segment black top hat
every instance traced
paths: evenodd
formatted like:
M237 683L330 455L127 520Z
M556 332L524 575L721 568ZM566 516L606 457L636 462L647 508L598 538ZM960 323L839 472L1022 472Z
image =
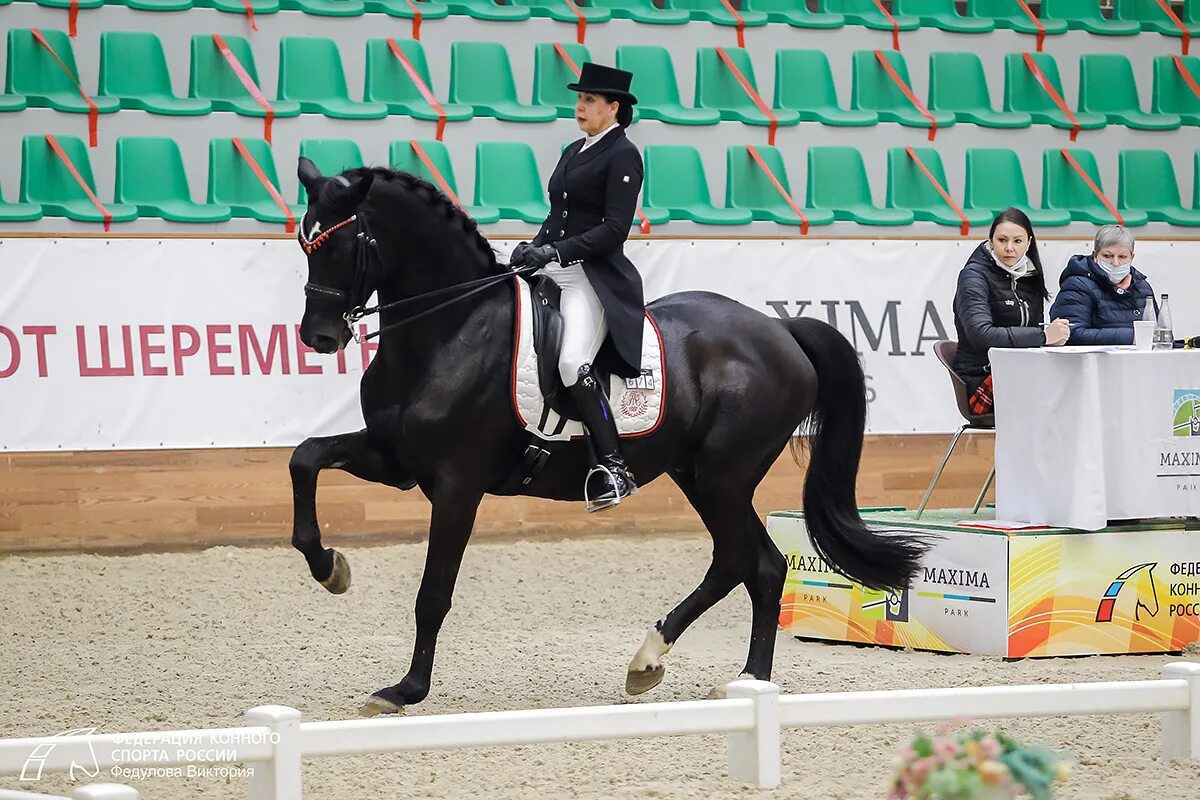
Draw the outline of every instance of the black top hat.
M602 95L613 101L625 102L632 106L637 103L636 97L629 92L633 76L631 72L590 62L584 62L578 81L567 85L568 90Z

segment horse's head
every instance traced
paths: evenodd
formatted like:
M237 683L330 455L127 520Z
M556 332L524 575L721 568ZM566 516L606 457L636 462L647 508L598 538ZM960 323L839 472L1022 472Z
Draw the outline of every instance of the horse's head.
M374 288L368 285L368 273L371 262L369 250L373 245L366 231L360 208L373 182L371 172L352 172L330 178L323 176L313 162L303 156L299 158L298 176L307 193L308 207L299 227L298 239L308 258L308 281L305 287L306 303L300 329L301 340L319 353L332 353L346 346L352 335L347 314L364 304Z

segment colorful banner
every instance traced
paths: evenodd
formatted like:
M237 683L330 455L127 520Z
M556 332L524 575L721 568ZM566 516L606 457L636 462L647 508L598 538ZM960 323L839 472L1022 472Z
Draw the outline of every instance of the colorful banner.
M1174 530L1085 534L1012 536L1010 540L1011 587L1008 628L1009 655L1013 657L1165 652L1179 650L1200 639L1200 531Z
M814 552L801 514L793 512L770 513L767 525L770 536L788 560L789 570L783 596L780 626L795 637L874 644L938 651L1001 655L1005 653L1005 627L1007 611L1007 546L1004 534L964 532L942 537L924 560L919 578L908 588L896 594L868 590L838 574Z
M22 239L0 239L0 450L60 450L270 446L293 445L305 437L359 429L358 381L376 346L355 344L337 356L318 356L300 343L296 330L303 311L307 261L293 240L95 239ZM936 340L955 337L952 303L958 272L977 241L795 240L636 240L625 247L643 275L647 300L686 289L719 292L771 316L812 316L833 323L862 353L869 401L868 430L874 433L950 432L960 424L948 377L931 350ZM1138 244L1138 263L1159 290L1188 285L1184 269L1200 260L1200 242L1146 242ZM1200 294L1185 291L1172 297L1177 335L1200 333ZM1042 256L1053 278L1068 255L1087 249L1086 243L1041 242ZM513 243L496 241L502 254Z

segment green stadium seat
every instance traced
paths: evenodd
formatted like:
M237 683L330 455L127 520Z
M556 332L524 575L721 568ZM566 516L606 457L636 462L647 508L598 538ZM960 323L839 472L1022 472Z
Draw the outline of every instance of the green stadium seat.
M476 42L456 41L451 44L451 73L449 95L451 102L471 105L476 115L518 122L550 122L558 117L557 109L549 106L521 104L518 100L510 61L503 44L496 42Z
M1098 225L1115 224L1117 220L1096 196L1075 169L1071 166L1057 147L1043 151L1043 172L1042 205L1048 208L1056 208L1068 211L1073 220L1090 222ZM1104 191L1095 157L1090 151L1071 148L1069 152L1100 191ZM1125 226L1139 226L1147 223L1148 217L1144 211L1131 210L1122 214Z
M413 9L406 0L364 0L364 10L369 13L380 13L403 19L413 19L415 15ZM450 10L446 4L437 0L414 0L414 4L424 20L441 19L448 17Z
M719 0L665 0L665 5L671 8L688 11L693 21L705 21L715 24L729 26L737 26L737 20ZM743 6L738 10L745 27L756 27L766 25L768 21L767 14L761 11L752 11ZM730 0L733 6L739 9L739 0Z
M1166 36L1181 37L1183 33L1154 0L1114 0L1113 13L1114 19L1137 22L1141 27L1142 31L1159 33ZM1193 1L1193 8L1180 16L1191 37L1200 36L1200 13L1195 10Z
M106 5L123 5L133 10L156 12L184 11L193 8L192 0L107 0Z
M726 207L750 210L755 220L776 222L785 225L800 225L801 221L777 190L766 173L757 164L744 145L731 145L727 147ZM775 147L755 145L755 149L796 205L800 207L810 225L828 225L834 221L834 213L828 209L804 209L800 198L793 193L780 151Z
M532 101L534 105L552 106L556 108L558 118L575 119L575 110L578 94L566 88L568 84L575 81L576 75L558 53L553 43L540 43L535 46L534 75ZM592 61L586 46L564 42L561 46L578 69L586 62Z
M550 211L543 182L538 172L535 155L530 145L524 142L483 142L476 144L475 205L500 209L501 219L516 219L539 225L545 221Z
M74 113L89 113L89 108L68 75L62 70L49 52L35 40L30 29L9 29L7 39L7 65L5 95L24 95L28 106ZM64 31L42 29L41 34L74 76L79 77L70 40ZM113 113L121 107L117 98L92 97L99 113Z
M967 122L986 127L999 128L1026 128L1032 125L1032 117L1026 112L1000 112L993 109L982 63L978 55L972 52L935 52L930 54L930 75L928 105L931 111L954 113L957 122Z
M1109 123L1121 124L1131 128L1145 130L1176 130L1182 123L1181 117L1173 114L1150 114L1142 111L1131 62L1124 54L1083 54L1080 59L1079 110L1103 114Z
M751 223L754 217L748 209L720 208L713 205L699 152L691 145L650 145L645 148L644 204L649 208L668 210L671 220L691 220L701 224L722 225L742 225Z
M13 111L20 111L28 107L28 99L23 95L14 93L12 94L0 94L0 112Z
M818 10L824 13L835 13L843 15L847 25L859 25L878 30L893 30L893 26L881 12L872 0L818 0ZM893 18L900 30L914 30L920 27L920 20L914 16L893 12Z
M239 152L230 138L216 138L209 142L208 203L226 205L231 209L233 217L250 218L269 223L285 223L287 218ZM242 138L243 144L262 170L267 179L278 191L279 183L270 146L264 139ZM302 217L304 207L293 207L292 212L297 221Z
M957 11L954 0L893 0L895 13L917 18L922 26L938 28L945 31L959 33L985 33L995 29L995 25L989 18L966 16L960 15Z
M193 6L197 8L210 8L225 13L246 14L246 7L243 0L192 0ZM250 6L255 15L268 15L277 13L280 9L280 0L249 0Z
M40 204L44 215L86 222L103 222L103 216L52 149L43 135L27 135L23 137L20 203ZM73 136L56 136L57 141L91 191L96 195L96 185L92 172L87 148L83 140ZM113 222L133 221L138 215L135 206L119 203L105 203Z
M389 114L388 106L380 101L355 102L350 99L340 55L336 43L331 39L315 37L281 37L279 45L278 97L282 101L296 101L304 113L321 113L333 118L346 119L381 119Z
M872 200L866 169L861 153L855 147L826 146L810 148L808 154L807 206L832 210L837 221L850 221L871 226L909 225L914 221L914 213L905 209L876 207Z
M478 19L492 21L522 21L531 18L531 13L528 7L511 4L502 5L492 0L447 0L447 5L452 15L463 15Z
M299 11L309 14L321 16L333 16L337 17L360 16L365 12L363 0L280 0L281 10Z
M71 0L36 0L37 5L49 8L69 9L72 5ZM78 0L78 9L96 9L101 8L104 4L104 0ZM58 46L54 45L57 52Z
M358 145L355 141L346 139L306 139L301 141L299 154L310 159L325 176L339 175L347 170L362 167L365 163ZM298 193L298 204L308 205L308 196L304 186L301 182Z
M723 120L735 120L754 125L770 125L770 119L758 108L720 57L716 48L703 47L697 50L696 66L695 107L718 109ZM752 63L746 50L742 48L728 48L724 51L753 88L757 89ZM799 124L800 114L790 108L772 110L780 126L789 126Z
M1022 53L1010 53L1005 56L1005 111L1021 111L1029 113L1036 124L1048 124L1054 127L1069 129L1073 127L1071 120L1062 112L1025 64ZM1047 79L1065 102L1057 64L1053 57L1045 53L1032 53L1032 57ZM1103 128L1106 123L1106 116L1099 114L1076 110L1075 115L1082 130Z
M955 227L961 226L961 219L931 183L914 160L909 157L904 147L892 147L888 149L887 207L911 210L915 219ZM949 193L950 191L940 154L932 148L914 147L914 152L940 185ZM983 209L968 209L963 206L962 210L970 226L990 225L995 214Z
M42 218L43 214L42 207L38 203L6 202L0 193L0 222L24 222L35 221Z
M565 0L508 0L515 5L528 7L533 18L548 18L562 22L576 23L578 19L576 12ZM612 18L609 10L605 8L576 4L579 13L590 23L601 23L606 22Z
M699 108L687 108L681 104L676 75L669 51L664 47L653 45L624 45L616 48L616 66L633 73L631 91L639 99L636 108L640 119L657 120L673 124L690 125L704 125L717 124L720 120L720 113L717 109Z
M658 8L652 0L591 0L590 5L608 10L613 19L629 19L640 23L664 25L676 25L685 24L690 21L690 13L685 10L669 8Z
M146 32L126 32L104 31L100 37L100 71L98 94L105 97L118 99L121 107L172 116L203 115L212 112L212 103L205 99L176 97L173 91L163 46L155 34Z
M846 110L839 106L831 67L826 53L820 50L780 49L776 51L776 65L774 107L778 109L788 109L798 111L801 121L814 121L833 126L869 126L878 124L879 116L876 112L867 110Z
M846 20L842 14L815 12L809 10L804 0L743 0L743 7L754 12L764 12L771 23L785 23L800 28L825 29L834 29L844 27Z
M1200 209L1200 149L1194 154L1193 163L1194 170L1193 191L1193 198L1192 209Z
M1015 151L1003 148L966 148L966 173L963 208L985 210L993 218L1008 207L1015 207L1027 214L1035 227L1063 226L1070 224L1071 218L1069 212L1057 209L1035 209L1029 202L1027 187L1020 161Z
M1180 116L1182 123L1191 126L1200 126L1200 98L1192 91L1178 71L1173 56L1166 55L1154 57L1154 71L1153 92L1151 108L1153 113L1168 113ZM1184 67L1196 82L1200 85L1200 56L1185 56L1180 58Z
M366 101L384 103L391 114L402 114L425 120L436 120L438 116L434 109L425 99L399 60L391 51L386 39L368 39L366 45L366 63L364 97ZM424 49L420 41L409 39L400 39L395 42L432 93L434 88L431 80ZM440 103L448 121L470 120L474 115L474 109L467 104Z
M216 46L211 34L194 34L191 39L191 61L189 97L210 99L214 111L231 111L243 116L264 117L266 113L254 98L248 92ZM229 35L222 38L251 79L261 89L250 45L244 37ZM288 100L268 100L276 118L295 117L301 113L300 103Z
M158 217L168 221L188 223L217 223L229 220L232 214L230 207L219 204L201 204L193 202L189 188L183 161L177 144L173 139L161 137L122 136L116 140L116 174L114 196L116 202L135 206L139 215L145 217Z
M391 142L389 149L389 163L392 168L411 174L437 185L432 172L426 166L413 149L408 139ZM420 141L419 143L452 192L459 194L452 163L448 151L442 142L432 141ZM490 224L501 220L500 209L480 206L470 206L464 210L480 224Z
M1037 34L1038 28L1014 0L967 0L967 16L992 20L997 29L1014 31L1025 34ZM1043 15L1039 20L1047 35L1061 35L1067 32L1068 26L1066 21L1059 19L1049 19Z
M1185 208L1182 203L1174 167L1170 157L1166 152L1158 150L1120 150L1119 155L1119 188L1117 202L1118 209L1124 214L1133 211L1145 212L1151 221L1187 226L1200 226L1200 208Z
M1135 35L1141 31L1138 22L1107 18L1101 13L1099 1L1095 0L1041 0L1041 16L1047 20L1064 20L1070 30L1082 30L1096 35L1115 36Z
M911 104L877 59L874 50L858 50L853 53L853 78L851 108L876 111L881 121L896 122L909 127L927 128L931 127L930 121ZM912 87L904 57L901 53L889 50L881 52L907 86ZM956 113L930 110L931 114L940 129L955 124Z

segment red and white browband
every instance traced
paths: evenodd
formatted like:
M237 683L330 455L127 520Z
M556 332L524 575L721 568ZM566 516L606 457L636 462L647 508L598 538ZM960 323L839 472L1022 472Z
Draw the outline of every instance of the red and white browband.
M304 232L302 224L297 232L297 237L300 244L306 255L310 255L322 246L327 240L330 235L341 228L353 223L357 220L357 215L353 215L348 218L336 224L330 228L320 233L311 240L307 238Z

